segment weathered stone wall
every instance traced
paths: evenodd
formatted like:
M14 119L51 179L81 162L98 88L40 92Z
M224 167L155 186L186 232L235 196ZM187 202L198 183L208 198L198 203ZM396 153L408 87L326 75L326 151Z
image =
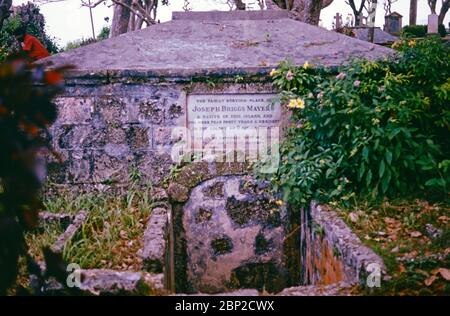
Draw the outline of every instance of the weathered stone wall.
M351 283L359 283L364 286L367 286L366 282L369 275L375 278L379 277L380 280L386 278L386 268L382 259L371 249L363 244L360 240L337 214L332 209L325 205L321 205L316 202L312 202L310 208L301 211L301 241L302 263L304 276L303 277L307 284L325 284L342 280Z
M86 188L93 186L99 188L112 184L126 183L131 167L141 174L144 181L150 181L154 184L160 183L168 175L173 162L170 155L172 147L177 140L171 137L173 128L186 126L186 97L188 93L206 93L213 94L236 93L264 93L273 92L271 85L263 82L257 77L245 83L235 83L233 78L228 78L228 84L224 78L212 78L210 83L191 82L192 78L149 78L122 77L114 79L102 74L92 74L92 76L69 79L65 93L56 100L59 112L58 120L51 129L54 149L60 154L62 163L55 160L50 161L49 167L50 181L57 184L69 184Z

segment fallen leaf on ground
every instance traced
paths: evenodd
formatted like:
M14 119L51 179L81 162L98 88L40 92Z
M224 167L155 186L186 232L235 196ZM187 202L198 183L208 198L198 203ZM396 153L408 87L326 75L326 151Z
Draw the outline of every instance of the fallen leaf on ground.
M417 231L414 231L410 233L410 236L414 238L418 238L418 237L422 236L422 233L421 233Z
M421 269L416 269L415 272L418 273L422 274L423 275L428 278L430 275L428 272Z
M445 280L450 281L450 269L443 268L439 268L438 271Z
M395 253L399 252L399 247L397 246L391 250L391 253Z
M352 212L350 213L349 214L349 218L352 222L356 223L358 221L359 217L357 213L356 212Z
M436 279L437 278L436 275L433 275L431 276L424 281L424 284L427 286L429 286L433 284L433 283Z
M404 258L411 259L417 257L418 253L415 249L414 251L412 251L408 253L407 252L404 256Z

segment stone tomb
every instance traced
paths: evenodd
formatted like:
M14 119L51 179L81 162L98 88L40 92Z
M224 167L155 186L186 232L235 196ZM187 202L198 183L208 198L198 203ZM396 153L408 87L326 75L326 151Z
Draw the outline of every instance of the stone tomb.
M206 127L252 127L279 126L280 111L278 107L264 111L249 110L248 106L266 106L268 101L258 101L276 94L268 74L281 60L290 59L300 66L307 61L313 64L334 67L342 64L355 57L380 58L393 52L389 49L296 21L288 18L287 13L282 11L262 11L258 12L204 12L174 13L174 20L56 55L41 61L56 66L71 64L77 68L66 75L66 91L57 99L59 117L52 129L55 148L61 155L65 163L51 165L50 174L53 182L74 186L103 188L111 184L117 185L126 182L130 167L137 169L145 179L157 184L162 182L173 164L172 150L179 140L179 134L173 132L177 129L193 128L192 120L195 109L190 103L201 102L205 107L229 100L240 101L232 103L247 110L232 114L229 110L210 114L220 116L221 124L211 119ZM261 113L263 118L245 118L251 112ZM241 117L241 122L228 118L235 114Z
M66 90L56 101L60 114L52 129L53 146L63 159L63 163L49 162L49 178L54 183L75 188L103 190L111 187L126 186L131 168L140 173L143 180L157 186L165 183L178 158L197 148L196 131L232 132L213 135L202 133L199 139L210 146L201 158L208 161L223 149L220 141L245 137L246 141L233 143L237 151L246 151L256 144L259 154L264 140L277 139L288 119L288 113L276 99L277 92L271 84L270 71L283 60L290 59L296 64L310 63L334 68L356 57L375 59L391 54L392 50L290 19L285 11L263 11L259 12L203 12L175 13L172 21L120 36L53 56L42 61L53 66L72 64L77 68L66 75ZM280 225L273 225L269 210L259 211L247 222L234 218L232 199L237 205L236 215L261 203L238 190L238 176L244 176L249 171L230 161L213 166L214 172L195 161L180 182L196 182L194 187L179 182L169 185L168 192L171 199L169 230L167 255L172 263L163 269L166 276L166 284L180 284L178 290L205 291L213 292L235 287L259 287L260 280L243 280L242 273L252 275L257 263L275 273L273 290L277 292L285 281L285 265L277 258L284 258L281 241L288 230L291 219L282 212L279 218ZM204 197L204 190L215 189L219 182L224 182L223 198ZM183 146L192 139L191 146ZM201 242L203 247L195 248Z

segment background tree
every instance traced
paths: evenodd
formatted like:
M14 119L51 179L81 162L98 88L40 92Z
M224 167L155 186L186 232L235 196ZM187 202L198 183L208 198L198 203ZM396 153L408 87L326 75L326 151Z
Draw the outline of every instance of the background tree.
M320 14L321 10L325 8L331 4L334 0L267 0L266 3L268 9L280 8L285 10L289 10L293 18L302 22L308 23L314 25L318 25L320 20Z
M410 4L409 21L409 25L416 25L417 21L417 0L410 0Z
M246 8L246 4L241 0L234 0L235 5L237 10L245 10Z
M438 22L439 24L443 24L445 17L450 8L450 0L442 0L442 3L440 11L438 15ZM436 8L437 6L437 0L427 0L429 6L432 14L437 14Z
M2 28L4 20L5 20L10 16L11 12L10 10L12 5L12 0L0 0L0 29Z
M360 0L359 4L358 6L355 2L355 0L349 0L345 3L349 4L353 12L354 16L354 21L355 26L361 26L364 15L363 14L364 10L367 10L366 5L368 0Z
M94 8L101 4L114 6L113 18L111 28L110 37L114 37L124 33L134 31L143 28L144 25L149 26L157 23L157 10L160 5L168 5L170 0L98 0L97 2L91 3L87 0L81 0L84 7Z
M19 48L18 43L13 35L13 32L22 25L26 27L26 32L38 38L46 47L50 53L57 53L59 49L54 38L52 38L45 32L45 18L40 12L39 7L34 4L29 2L29 3L14 7L10 7L10 17L5 20L1 29L0 27L0 61L4 60L9 55Z
M383 6L384 5L385 16L386 16L392 13L392 5L398 1L399 0L384 0Z

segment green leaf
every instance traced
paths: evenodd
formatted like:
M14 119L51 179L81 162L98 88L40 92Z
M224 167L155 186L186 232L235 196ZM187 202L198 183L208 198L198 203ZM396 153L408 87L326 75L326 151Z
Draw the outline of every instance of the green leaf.
M444 179L435 178L428 180L425 184L425 186L433 187L434 186L445 187L445 181Z
M362 153L363 157L363 158L366 162L370 161L368 160L369 154L369 149L366 145L363 149Z
M385 164L384 160L382 160L379 167L379 177L382 178L384 174L385 170Z
M330 174L331 175L333 171L334 170L330 168L330 170L329 168L326 172L326 178L329 178Z
M367 171L366 180L366 186L369 187L370 187L370 186L372 179L372 171L369 169L368 173Z
M383 194L386 193L387 190L389 186L389 184L391 180L391 173L388 168L386 171L385 177L384 177L381 182L381 186Z
M366 168L365 169L365 165L363 162L360 166L358 176L358 181L362 181L361 180L365 172Z
M386 161L389 164L387 165L391 165L392 159L393 156L391 151L389 150L387 150L385 155Z

